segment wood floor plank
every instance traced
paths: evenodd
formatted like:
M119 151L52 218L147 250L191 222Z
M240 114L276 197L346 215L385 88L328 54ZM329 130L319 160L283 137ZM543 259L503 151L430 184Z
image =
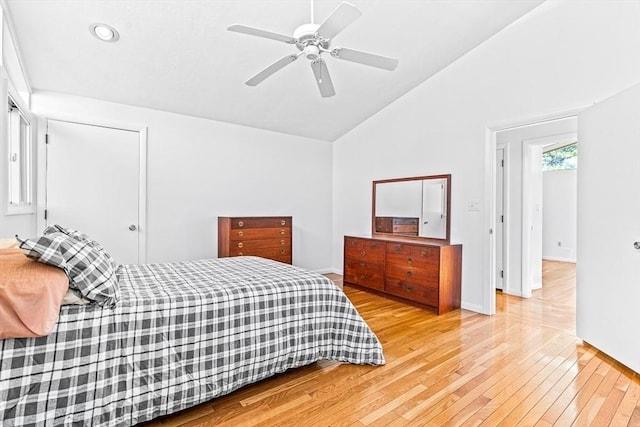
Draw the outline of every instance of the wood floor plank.
M534 425L536 421L540 420L545 413L573 381L578 373L577 363L580 358L591 357L595 356L596 350L592 348L589 348L586 355L576 351L576 358L568 359L571 365L552 387L546 391L540 399L533 405L531 407L524 418L517 425L527 426Z
M630 424L635 411L640 403L640 381L637 374L631 378L630 383L614 417L613 417L611 425L620 426L627 426L640 425L640 421L636 424Z
M640 426L640 376L575 337L575 264L551 261L543 261L543 289L535 290L531 299L523 299L498 292L496 296L497 314L486 316L464 310L458 310L439 316L427 310L347 286L344 291L382 342L387 365L379 367L350 365L332 361L324 361L286 372L174 415L159 418L145 425L157 427L252 426L296 427L303 426L498 426ZM329 275L340 286L342 279L340 275Z

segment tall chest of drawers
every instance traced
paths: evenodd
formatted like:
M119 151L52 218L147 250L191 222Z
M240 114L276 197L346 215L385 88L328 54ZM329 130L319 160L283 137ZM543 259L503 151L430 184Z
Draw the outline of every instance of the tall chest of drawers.
M440 314L460 308L462 245L427 243L399 238L370 238L345 236L344 245L344 282L358 286L371 289L427 306Z
M218 257L249 256L257 256L285 263L292 264L292 217L287 216L283 217L218 217Z

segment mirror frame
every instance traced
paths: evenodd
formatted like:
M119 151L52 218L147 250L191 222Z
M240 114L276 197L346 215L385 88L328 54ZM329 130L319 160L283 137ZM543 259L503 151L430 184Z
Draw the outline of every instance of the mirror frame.
M398 238L412 240L425 240L449 243L450 241L451 198L451 174L443 174L439 175L434 175L411 177L390 179L376 180L372 182L372 205L371 228L373 237L380 236L388 237L391 236ZM398 235L391 233L381 233L376 231L376 188L377 184L400 182L419 180L428 180L431 179L445 179L447 187L446 194L446 234L445 238L440 238L417 236Z

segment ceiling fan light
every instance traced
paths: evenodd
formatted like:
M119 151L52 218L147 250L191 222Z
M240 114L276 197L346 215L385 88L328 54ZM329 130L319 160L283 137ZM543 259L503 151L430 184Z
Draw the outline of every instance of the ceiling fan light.
M318 47L314 45L310 45L305 48L305 54L306 58L310 60L314 60L318 58L320 56L320 52Z

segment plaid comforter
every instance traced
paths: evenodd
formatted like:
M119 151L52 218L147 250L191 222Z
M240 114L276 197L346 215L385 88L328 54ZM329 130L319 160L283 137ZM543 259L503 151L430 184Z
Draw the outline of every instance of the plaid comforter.
M278 373L323 359L362 364L384 364L381 345L342 292L328 278L292 266L254 257L238 257L166 264L124 265L118 271L122 297L115 308L96 306L63 306L56 327L49 336L37 338L0 340L0 425L103 425L116 426L131 425L198 404Z

